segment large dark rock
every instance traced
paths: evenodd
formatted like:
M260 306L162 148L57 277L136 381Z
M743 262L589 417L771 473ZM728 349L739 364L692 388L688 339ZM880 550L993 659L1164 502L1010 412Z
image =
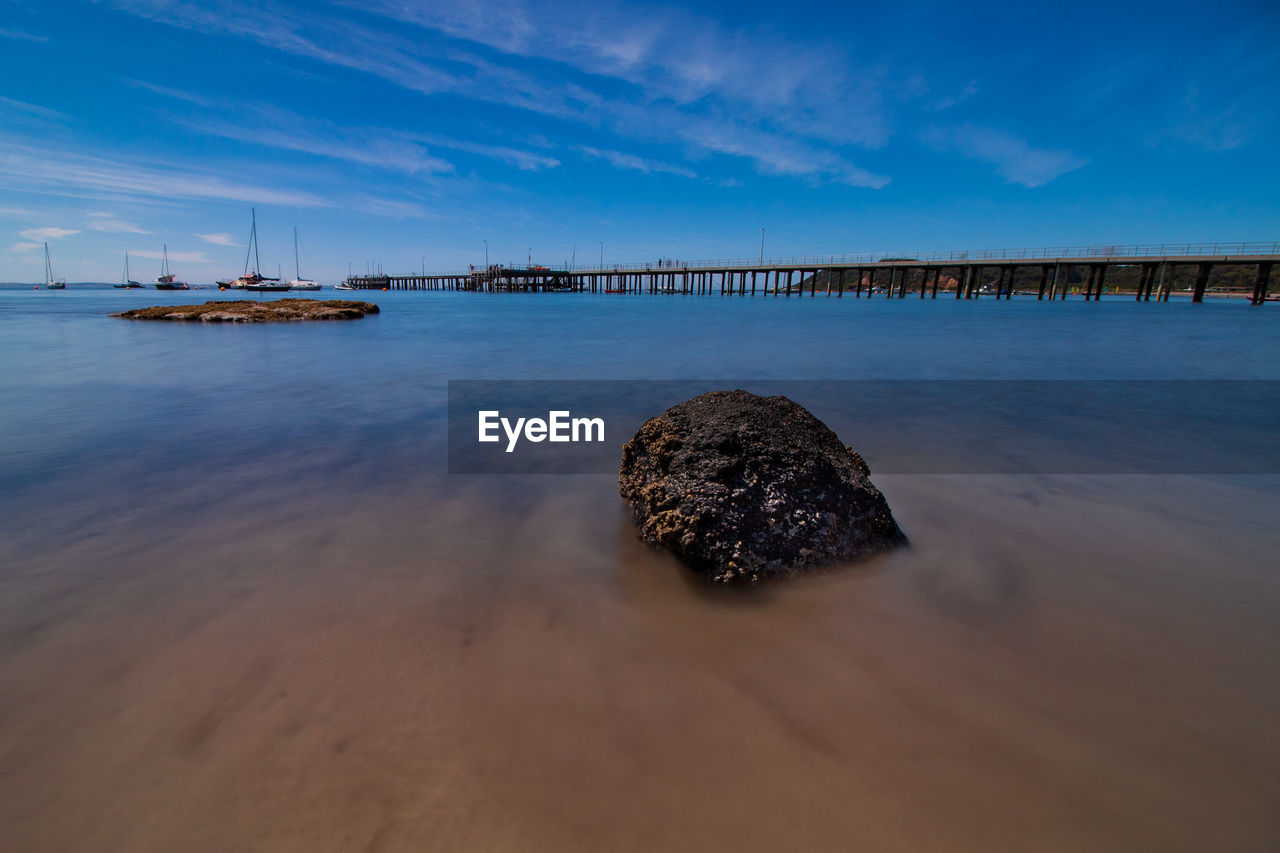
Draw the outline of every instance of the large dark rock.
M868 554L906 541L880 491L871 483L867 463L807 410L784 396L762 397L738 390L707 393L670 408L644 424L624 447L619 479L620 494L630 502L642 539L669 548L687 563L717 582L749 581Z

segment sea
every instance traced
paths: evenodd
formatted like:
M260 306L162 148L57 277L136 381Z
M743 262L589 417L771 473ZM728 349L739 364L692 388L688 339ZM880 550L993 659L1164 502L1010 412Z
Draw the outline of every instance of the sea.
M72 285L64 292L0 286L0 850L475 850L1272 851L1280 849L1280 440L1280 306L1221 299L1154 303L873 297L362 292L306 295L377 301L381 313L353 321L265 325L142 323L109 316L127 308L230 297L215 291L162 292ZM662 411L664 388L681 395L734 387L793 396L866 458L910 545L863 560L748 588L712 588L672 557L639 541L611 470L472 473L450 461L450 382L588 384L591 405ZM612 453L635 424L611 431Z

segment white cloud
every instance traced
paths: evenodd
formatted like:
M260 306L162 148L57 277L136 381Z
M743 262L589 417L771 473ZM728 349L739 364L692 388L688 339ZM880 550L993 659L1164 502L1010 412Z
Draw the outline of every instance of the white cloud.
M19 242L14 244L10 247L10 251L27 252L43 248L44 244L39 242Z
M306 12L269 1L248 5L242 0L216 0L198 4L181 0L113 0L116 6L147 19L200 32L234 35L297 55L375 75L424 95L448 93L611 130L621 137L666 142L677 137L688 150L742 156L763 172L868 187L884 186L890 180L854 165L832 145L883 146L890 134L884 100L888 85L881 70L850 67L838 43L799 42L772 34L727 29L717 22L676 8L646 7L642 11L602 2L533 9L522 0L469 3L418 4L397 0L346 3L360 11L360 18ZM735 125L749 130L757 143L742 147L687 129L708 120L714 125ZM314 139L303 150L351 159L369 155L355 140L324 140L325 150L316 152ZM450 44L427 44L404 24L415 25L448 36ZM377 154L389 162L412 163L417 154L394 148ZM374 28L366 22L369 11L396 23L395 32ZM551 165L506 153L521 168ZM225 125L213 125L208 132L245 135ZM535 55L542 67L535 73L524 66ZM796 61L796 57L821 57L822 62ZM291 141L272 137L271 145ZM601 88L602 76L614 82Z
M316 155L409 174L447 174L455 172L454 164L430 154L425 146L461 151L501 161L523 171L538 171L558 167L561 161L547 155L512 147L456 139L438 134L407 133L390 128L363 126L356 128L343 127L322 119L298 115L263 104L249 105L237 101L233 110L242 119L247 112L255 118L251 128L235 123L226 115L220 114L207 118L175 118L177 123L202 133Z
M416 134L412 138L433 146L470 153L502 161L523 171L538 171L557 167L561 164L558 159L535 152L504 146L491 145L456 139L438 135Z
M970 81L962 90L957 93L940 98L933 104L933 108L937 111L942 111L950 108L976 95L979 90L976 81Z
M35 228L23 230L19 232L20 236L30 241L41 240L59 240L82 232L78 230L51 226L47 227Z
M48 144L38 147L11 142L0 136L0 178L9 189L79 196L94 192L133 197L145 197L170 201L174 199L212 200L311 207L332 206L332 202L307 192L254 184L225 178L220 173L204 172L167 165L138 165L123 161L59 150Z
M1212 152L1223 152L1236 149L1247 143L1257 132L1264 121L1250 103L1242 103L1234 98L1228 101L1208 97L1200 86L1192 85L1187 88L1177 113L1180 118L1167 128L1154 134L1155 142L1168 138Z
M172 262L198 264L205 264L213 262L202 252L168 252L167 257ZM148 259L161 260L165 253L148 250L129 250L132 256Z
M671 132L710 151L746 158L754 162L758 171L764 174L804 178L823 178L853 186L879 189L890 183L890 178L856 166L835 151L800 140L757 130L749 126L717 118L707 118L682 123Z
M645 158L635 155L613 150L605 150L584 146L577 146L576 150L592 158L604 159L616 168L651 173L656 172L673 174L681 177L696 178L697 174L692 170L670 163Z
M94 230L106 233L118 233L151 234L152 232L144 229L135 224L117 219L111 214L98 212L89 215L98 220L92 223L90 227Z
M66 114L48 107L29 103L0 96L0 107L5 107L44 119L55 120L60 120L68 118Z
M255 120L252 127L233 124L225 120L203 121L182 121L181 123L202 133L374 167L410 174L424 173L449 173L455 169L451 163L429 155L423 147L404 135L381 133L366 127L354 129L343 128L322 119L305 118L266 106L259 106L253 111Z
M406 133L392 129L370 127L344 128L322 119L294 114L266 104L247 104L243 101L223 102L186 92L139 81L128 81L134 85L177 99L211 108L214 116L174 118L175 122L201 133L292 150L409 173L423 172L444 174L455 171L451 163L427 154L422 145L461 151L502 161L523 171L539 171L560 166L559 160L549 156L508 146L493 145L457 139L438 134ZM246 114L254 118L251 128L242 125Z
M952 151L994 166L997 173L1007 181L1030 188L1042 186L1062 175L1083 166L1087 161L1066 150L1033 147L1024 139L1006 131L994 128L964 125L946 129L935 127L927 129L921 136L925 142L939 151Z
M123 81L132 86L145 89L166 97L204 106L212 105L212 100L204 96L184 90L162 86L145 81L133 79L127 79Z
M193 235L206 242L217 245L233 247L238 246L231 234L223 233L210 233L206 234L200 233L196 233Z
M555 61L581 72L620 79L642 88L647 100L691 104L709 97L750 110L753 117L782 122L822 117L821 126L810 131L849 141L879 146L888 136L881 108L878 73L869 69L852 70L834 44L799 42L776 33L724 27L720 22L678 7L645 4L642 8L597 0L572 0L550 7L523 0L491 0L481 3L414 3L403 0L344 0L347 6L439 32L505 55ZM797 52L808 57L821 56L822 62L794 61Z
M414 202L391 199L379 196L367 195L357 195L352 202L365 213L399 219L416 218L439 218L428 216L428 211L421 205Z
M32 34L24 32L0 28L0 37L44 43L49 41L47 36Z

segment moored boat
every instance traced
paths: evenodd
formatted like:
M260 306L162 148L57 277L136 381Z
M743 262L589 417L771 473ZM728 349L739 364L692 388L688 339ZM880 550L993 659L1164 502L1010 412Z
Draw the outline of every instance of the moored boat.
M66 289L66 285L65 280L60 280L55 278L53 273L50 254L47 241L44 245L46 260L45 288L53 290L62 290Z
M176 275L170 268L167 256L167 243L163 247L163 253L162 272L156 279L154 285L157 290L189 290L190 286L186 282L177 280Z
M281 282L279 277L273 278L263 276L260 272L259 249L256 231L256 209L251 209L251 230L245 263L244 271L241 276L226 285L232 288L260 292L278 292L290 290L290 285ZM253 261L253 272L249 271L250 257Z
M128 254L126 250L125 255L125 261L123 278L121 283L112 285L116 288L131 289L144 287L140 282L129 279L129 269Z
M263 278L259 281L255 282L246 282L240 288L252 292L286 292L291 290L291 285L287 282L283 282L278 279Z
M295 279L289 282L289 289L299 291L317 291L321 290L322 286L319 282L308 279L303 279L300 275L300 269L298 249L298 240L297 229L295 226L294 231L295 253Z

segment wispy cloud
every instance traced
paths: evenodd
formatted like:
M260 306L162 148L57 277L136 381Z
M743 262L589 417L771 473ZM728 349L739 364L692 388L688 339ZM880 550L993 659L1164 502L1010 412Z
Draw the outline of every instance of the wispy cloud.
M103 212L91 212L90 217L95 220L90 227L94 230L106 233L132 233L145 235L153 233L133 223L117 219L114 214Z
M0 37L18 40L23 40L42 43L48 42L48 37L46 36L8 29L0 28Z
M604 150L586 146L578 146L574 149L591 158L602 159L608 162L616 168L637 171L644 173L666 173L689 178L696 178L697 174L693 170L670 163L638 156L633 154L612 150Z
M1045 185L1060 176L1083 166L1087 161L1066 150L1034 147L1024 139L1011 133L995 128L962 125L952 128L930 127L921 135L924 142L939 151L952 151L994 166L999 175L1009 182L1032 188Z
M498 160L524 171L539 171L560 166L557 158L509 146L487 144L435 134L407 133L389 128L345 128L325 120L295 114L264 104L246 104L242 101L220 102L184 91L137 81L128 82L164 96L211 108L209 116L175 118L177 123L202 133L318 155L411 174L422 172L441 174L454 172L454 164L428 154L422 145L460 151ZM254 119L249 127L243 123L246 113Z
M206 242L217 245L233 247L239 246L231 235L227 233L195 233L194 236Z
M362 194L354 197L353 202L362 211L375 215L398 219L439 218L432 215L421 205L416 202L366 194Z
M300 115L261 103L221 102L158 86L137 82L142 87L167 97L172 97L211 108L209 116L173 118L176 123L201 133L311 154L409 174L425 173L446 174L456 171L453 164L430 154L425 146L465 152L500 161L523 171L538 171L558 167L561 162L554 157L513 147L453 138L440 134L409 133L390 128L367 127L347 128L323 119ZM246 116L252 119L246 127Z
M40 240L59 240L82 232L78 230L53 226L47 227L32 228L20 231L19 235L27 240L33 241Z
M201 133L373 167L412 175L420 172L442 174L454 171L453 164L429 154L423 147L404 135L367 128L349 129L321 119L306 118L259 104L252 110L254 118L252 126L231 123L226 120L182 120L181 123Z
M179 100L201 106L213 106L213 100L202 95L185 90L164 86L141 80L127 78L123 81L131 86L144 89L171 99Z
M648 3L641 8L614 2L572 0L549 7L524 0L491 0L481 3L415 3L404 0L344 0L345 5L431 30L511 56L548 58L581 72L623 80L641 88L648 102L666 101L686 105L712 98L748 110L752 116L786 124L824 115L826 120L812 131L829 134L850 142L880 145L889 135L882 111L879 73L872 69L851 69L835 43L795 41L774 31L757 33L745 28L726 28L721 22L682 8ZM822 61L793 61L797 54ZM544 47L551 43L557 47L549 56Z
M0 107L16 110L40 118L52 120L63 120L68 118L66 114L57 110L47 107L0 96Z
M112 0L118 8L152 20L197 31L235 35L299 56L376 75L404 88L429 95L451 94L610 130L624 139L642 138L657 144L675 138L688 150L742 157L764 173L869 187L885 186L889 179L855 166L835 146L882 147L891 133L883 102L887 85L878 69L850 67L835 43L795 42L774 34L727 29L717 22L676 8L646 7L643 12L610 4L569 2L565 7L535 9L521 0L497 0L485 3L421 4L392 0L351 3L359 17L310 13L267 0L249 5L242 0L219 0L198 4L178 0ZM714 124L733 123L752 133L754 145L730 144L720 135L689 131L688 126L708 119ZM448 37L448 44L427 44L403 28L407 23ZM547 162L506 152L519 168L548 167ZM394 30L370 26L369 12L395 24ZM388 159L406 164L405 152L392 150ZM536 73L528 68L527 58L536 55L540 66ZM793 61L796 56L822 56L822 62ZM231 135L236 130L215 126L205 130ZM344 140L341 152L352 156L351 140Z
M202 252L168 252L167 256L170 262L197 264L207 264L213 262ZM130 254L137 257L148 259L160 260L164 257L164 253L150 250L130 250Z
M976 81L971 81L958 92L941 97L933 104L933 108L938 112L949 109L967 100L977 94L979 89Z
M559 167L560 161L556 158L534 152L507 146L493 145L432 134L417 134L410 137L428 145L473 154L498 160L524 171L538 171Z
M1186 88L1178 114L1181 118L1154 136L1157 141L1171 139L1212 152L1224 152L1240 148L1256 135L1264 120L1252 103L1245 104L1234 98L1225 102L1216 98L1207 97L1199 86L1191 85Z
M164 165L140 165L125 161L61 150L48 145L38 148L0 138L0 177L11 189L77 196L95 192L121 196L160 199L210 200L289 205L300 207L326 207L333 203L308 192L253 184L224 177L220 174Z
M30 252L42 248L44 244L41 242L19 242L12 245L11 244L10 251L22 252Z
M721 118L684 121L670 132L711 151L746 158L754 162L757 170L764 174L811 179L821 178L855 186L878 189L890 184L890 178L856 166L837 152L800 140L761 131Z

